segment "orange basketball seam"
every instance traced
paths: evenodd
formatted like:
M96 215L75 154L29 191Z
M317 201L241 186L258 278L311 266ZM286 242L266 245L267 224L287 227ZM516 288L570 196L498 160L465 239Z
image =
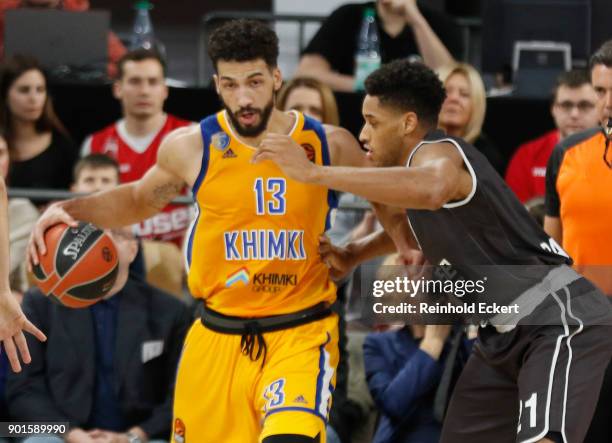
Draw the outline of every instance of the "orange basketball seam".
M85 258L87 254L82 254L73 264L68 270L68 271L58 282L49 292L52 293L61 283L65 278L69 277L80 262ZM96 239L90 246L86 251L93 249L94 246L104 238L104 234ZM63 291L61 295L55 295L61 300L62 295L67 291ZM56 247L56 255L58 252L60 247ZM56 245L59 246L59 243Z

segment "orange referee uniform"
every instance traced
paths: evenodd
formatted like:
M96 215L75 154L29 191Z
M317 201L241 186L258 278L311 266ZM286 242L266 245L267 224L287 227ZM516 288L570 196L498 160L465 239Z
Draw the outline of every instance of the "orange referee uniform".
M606 138L601 128L593 128L569 137L556 146L548 162L546 176L546 210L548 216L560 218L562 227L562 245L572 258L576 269L600 288L605 293L612 296L612 170L603 159L606 143ZM608 154L608 161L612 160L612 149Z

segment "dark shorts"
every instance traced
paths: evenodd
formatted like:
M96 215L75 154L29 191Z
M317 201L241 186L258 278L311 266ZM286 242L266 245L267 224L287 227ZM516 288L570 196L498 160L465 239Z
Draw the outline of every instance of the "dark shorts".
M612 309L605 297L586 280L582 278L552 294L512 331L500 334L492 325L480 329L478 342L456 385L443 426L441 443L488 443L537 442L551 432L560 433L565 443L583 443L596 406L604 373L612 355Z

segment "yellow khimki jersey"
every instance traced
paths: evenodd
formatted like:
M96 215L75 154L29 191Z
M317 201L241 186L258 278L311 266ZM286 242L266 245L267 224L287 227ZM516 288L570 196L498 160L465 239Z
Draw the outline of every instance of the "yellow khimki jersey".
M259 317L295 312L323 302L334 302L336 288L329 278L328 269L318 255L318 238L327 228L329 211L335 204L335 195L325 187L301 183L288 178L271 160L252 165L251 159L256 149L239 140L230 126L226 112L222 111L205 119L200 123L204 147L201 170L193 189L199 212L191 227L186 248L189 287L193 297L205 299L208 307L225 315L247 317ZM329 153L324 131L320 123L294 111L295 123L290 135L304 149L311 160L320 165L329 165Z

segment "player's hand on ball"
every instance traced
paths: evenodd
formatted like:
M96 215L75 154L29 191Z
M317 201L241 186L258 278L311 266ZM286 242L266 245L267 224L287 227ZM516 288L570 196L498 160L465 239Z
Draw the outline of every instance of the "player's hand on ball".
M293 179L304 182L309 181L316 166L308 158L304 149L294 140L288 135L268 133L261 142L257 151L252 158L252 163L258 163L266 160L270 160L277 164L283 171L288 176Z
M339 247L332 244L328 237L324 236L320 236L319 241L319 253L323 262L329 267L330 276L333 280L337 281L345 277L352 270L355 265L354 258L347 248Z
M19 355L24 363L30 363L31 358L25 337L23 332L28 332L32 334L41 341L46 341L46 336L26 318L17 300L12 293L8 292L0 297L0 339L2 343L13 372L20 372L21 368Z
M47 251L44 240L44 234L46 230L55 225L60 223L64 223L75 228L78 224L62 207L63 202L57 202L50 205L40 217L35 225L30 237L28 247L28 266L31 272L33 265L39 264L39 255L45 255Z

